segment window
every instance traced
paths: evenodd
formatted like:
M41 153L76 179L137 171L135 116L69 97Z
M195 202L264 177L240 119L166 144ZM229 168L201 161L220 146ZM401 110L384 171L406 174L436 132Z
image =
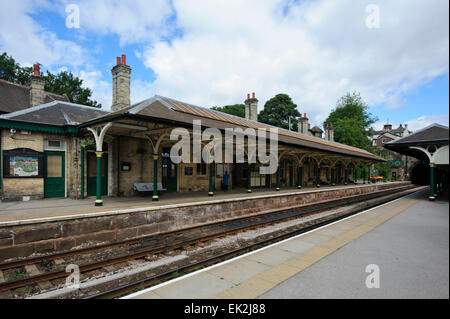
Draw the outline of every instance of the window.
M206 175L206 164L204 163L198 163L197 166L197 175Z
M44 149L47 150L55 150L64 151L65 147L65 141L57 140L45 140L44 143Z

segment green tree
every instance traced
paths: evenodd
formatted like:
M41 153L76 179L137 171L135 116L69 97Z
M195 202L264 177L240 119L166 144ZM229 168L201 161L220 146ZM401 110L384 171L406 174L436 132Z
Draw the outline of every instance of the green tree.
M233 115L240 117L245 118L245 105L243 104L236 104L232 105L227 105L222 107L216 106L212 107L211 109L225 113Z
M30 79L32 72L32 67L22 67L17 63L15 61L12 57L8 56L6 52L5 52L0 55L0 79L24 85L29 85Z
M66 94L71 102L79 104L87 105L100 108L101 104L97 103L97 101L91 99L92 91L88 88L82 87L83 80L76 77L70 72L63 71L55 75L47 71L47 74L45 76L45 90L54 93L61 95Z
M44 76L45 80L45 90L49 92L62 95L62 94L66 94L71 102L86 105L97 107L102 107L97 101L91 99L92 91L88 88L82 87L83 80L76 77L70 72L62 71L55 75L47 71L47 74ZM32 67L22 67L17 63L15 61L13 57L8 56L5 51L0 57L0 79L24 85L30 85L30 79L33 72Z
M388 164L384 163L376 163L375 166L375 168L377 172L378 176L383 176L384 180L386 180L391 177L388 175L390 175L391 170Z
M300 114L297 109L297 105L293 103L292 99L286 94L278 94L266 102L263 110L259 113L258 117L258 121L275 126L282 128L289 129L289 117L291 122L291 129L297 132L298 128L298 118Z
M373 153L374 151L369 138L370 132L370 125L379 120L368 111L368 105L364 102L359 93L353 92L355 93L348 93L339 99L336 106L325 121L324 124L328 123L332 123L334 128L334 135L335 141L341 143L368 150Z

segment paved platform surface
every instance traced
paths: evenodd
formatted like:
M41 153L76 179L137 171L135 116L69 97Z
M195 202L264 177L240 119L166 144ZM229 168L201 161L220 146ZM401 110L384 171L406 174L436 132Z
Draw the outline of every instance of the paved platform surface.
M233 298L421 298L449 298L449 237L448 200L431 202L427 200L427 192L421 192L394 201L327 226L223 263L145 290L126 297L132 299L165 298ZM365 267L370 264L376 264L380 271L380 288L366 288L366 278L372 273L367 273Z
M329 189L336 189L346 187L363 187L369 185L360 183L356 185L352 184L348 185L324 186L319 188L315 187L306 187L299 190L296 188L284 188L279 191L268 189L254 189L252 193L247 193L246 189L238 189L227 191L217 191L213 197L208 197L206 192L180 193L169 193L161 195L159 201L152 201L151 196L126 198L112 197L103 197L104 205L101 207L94 207L95 197L92 197L81 200L74 200L66 198L56 199L52 199L32 200L24 202L0 202L0 222L12 221L61 216L67 216L77 214L95 213L112 211L120 209L127 209L160 206L185 203L202 202L206 202L215 200L237 198L244 198L261 195L267 195L274 194L281 195L285 193L300 192L317 191Z

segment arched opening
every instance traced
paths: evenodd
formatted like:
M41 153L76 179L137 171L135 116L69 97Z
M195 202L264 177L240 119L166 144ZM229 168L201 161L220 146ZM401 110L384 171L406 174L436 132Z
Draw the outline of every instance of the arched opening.
M430 171L428 162L423 161L419 161L411 168L410 173L410 177L411 181L413 184L422 185L429 185L430 181L430 176L429 171Z

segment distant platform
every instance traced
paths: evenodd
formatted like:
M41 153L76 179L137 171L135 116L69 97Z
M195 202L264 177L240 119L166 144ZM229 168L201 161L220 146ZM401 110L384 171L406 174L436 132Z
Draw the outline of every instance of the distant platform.
M24 202L0 202L0 227L2 222L15 221L30 221L36 219L63 217L74 217L94 213L98 214L118 211L151 207L156 208L171 205L178 205L211 202L223 200L238 200L269 196L276 196L285 195L293 193L318 192L329 190L347 189L377 185L395 186L406 182L386 182L388 183L364 184L361 183L357 184L315 187L307 187L300 189L294 187L290 188L283 188L279 191L268 189L253 189L251 193L247 193L247 189L236 189L228 191L219 191L215 192L213 197L208 197L205 192L181 193L168 193L161 195L159 201L152 201L151 196L126 198L118 197L103 197L104 206L98 207L94 207L95 196L81 200L74 200L69 198L32 200Z

